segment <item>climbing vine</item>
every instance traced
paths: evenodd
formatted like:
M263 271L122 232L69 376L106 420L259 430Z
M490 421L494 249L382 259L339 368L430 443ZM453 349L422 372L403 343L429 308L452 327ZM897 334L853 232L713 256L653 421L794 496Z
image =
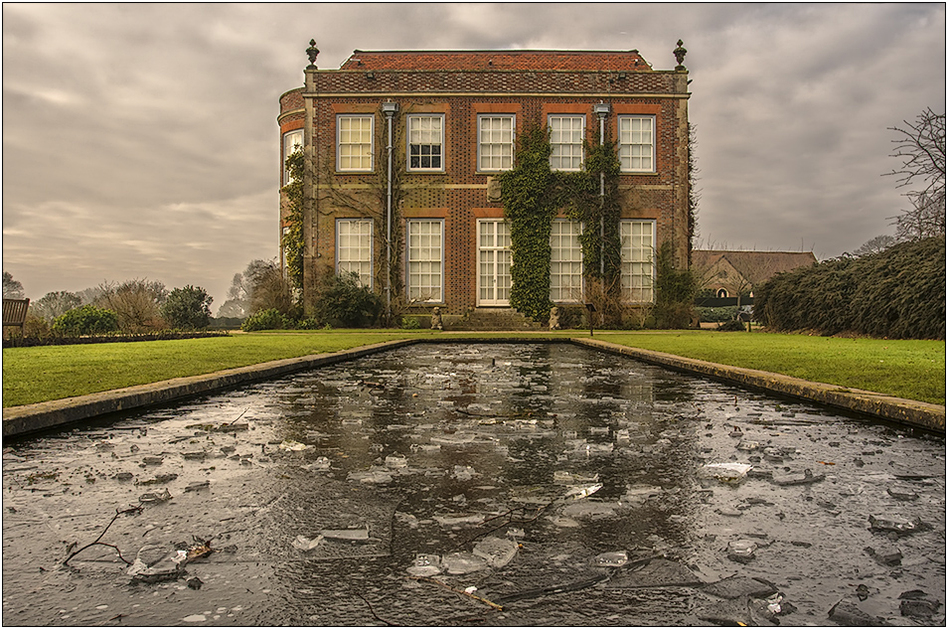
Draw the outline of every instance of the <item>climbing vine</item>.
M585 228L580 240L585 264L584 273L588 280L597 280L610 287L618 287L621 267L620 250L621 246L619 233L620 207L618 188L620 165L613 142L601 144L586 142L584 168L582 173L570 174L581 183L573 189L581 191L579 195L574 195L573 202L567 214L570 218L583 222ZM600 177L603 173L603 195L600 194ZM602 219L603 233L601 239L600 226ZM601 273L601 256L603 260Z
M303 285L303 256L304 248L303 225L303 211L304 197L303 186L305 159L303 150L295 150L286 160L286 167L291 181L282 188L286 201L286 230L281 239L281 244L285 252L287 273L290 284L294 292L302 295Z
M390 290L391 307L384 315L386 326L398 321L405 304L404 281L402 275L402 254L404 247L404 222L401 218L401 210L406 194L403 180L406 170L404 146L405 141L402 125L394 124L393 145L391 233L387 234L387 207L389 194L387 132L384 118L374 143L376 150L374 158L376 166L372 175L359 177L360 183L352 185L342 183L336 171L334 155L327 156L319 167L318 179L322 182L317 189L317 213L324 217L339 215L341 209L346 209L349 215L373 219L373 242L380 244L375 249L374 269L378 270L375 283L377 292L384 296L387 273ZM390 257L386 261L387 250Z
M512 257L511 274L512 281L510 303L515 309L536 320L541 320L547 316L552 305L550 298L550 245L551 223L557 211L558 191L549 162L551 150L547 129L534 124L520 136L515 159L515 167L500 175L501 193L506 217L510 225Z
M620 167L614 144L585 143L584 170L579 172L550 171L551 148L547 129L535 124L520 137L514 168L501 175L501 195L506 217L511 225L512 270L511 306L538 321L546 318L552 305L550 298L550 244L551 222L560 210L585 226L580 238L589 297L593 300L605 321L618 320L620 300L620 243L619 226L620 208L618 186ZM601 195L601 172L603 179L603 190Z

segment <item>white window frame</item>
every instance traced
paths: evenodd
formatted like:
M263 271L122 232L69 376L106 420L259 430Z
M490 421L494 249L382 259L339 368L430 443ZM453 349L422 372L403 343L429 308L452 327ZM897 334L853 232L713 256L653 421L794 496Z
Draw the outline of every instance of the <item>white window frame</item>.
M304 140L302 129L286 132L283 136L283 186L292 182L291 177L286 165L286 161L298 145L302 149Z
M372 172L374 167L374 160L375 116L368 114L338 114L336 120L337 125L336 144L336 166L338 172L348 172L363 173ZM353 121L358 120L362 122L368 121L369 125L368 131L369 135L368 142L354 142L348 141L344 143L344 137L349 130L343 130L344 121ZM368 153L344 155L343 147L368 147ZM364 166L354 167L350 164L344 166L344 160L349 159L358 159L361 165L368 156L368 167Z
M655 257L656 221L650 220L621 219L620 224L621 256L621 289L623 302L627 303L642 304L653 303L655 299L655 278L656 270Z
M336 226L335 267L337 275L353 271L358 274L360 284L371 289L373 276L373 225L371 219L359 218L336 219ZM366 242L353 244L353 238L365 238ZM355 233L352 228L359 228Z
M657 173L656 158L656 117L652 115L623 115L618 117L618 154L621 172L630 173ZM648 141L644 141L644 134L648 134ZM633 129L634 123L640 128ZM644 163L648 158L648 166ZM648 123L645 127L642 123ZM630 128L624 128L628 124Z
M477 159L477 172L492 173L506 171L513 168L514 163L516 128L516 116L512 114L478 114ZM485 122L503 119L510 120L510 129L485 129ZM495 159L499 160L501 164L496 167L489 163L485 167L485 161ZM485 136L488 132L493 135L486 142ZM506 158L509 164L503 164Z
M557 303L574 303L583 301L583 263L581 237L583 227L582 222L564 219L557 219L552 222L551 227L550 294L551 301Z
M580 171L585 157L583 143L586 127L586 116L581 114L548 114L548 127L550 131L550 139L551 151L550 160L551 170L564 171ZM561 126L566 119L570 121L571 128L565 131ZM572 166L563 166L565 160L576 163ZM569 142L563 142L565 134L570 134ZM579 132L579 138L575 140L572 135ZM579 129L573 128L579 120Z
M444 303L444 219L408 219L406 229L406 286L408 301L414 303ZM433 243L434 239L428 239L428 243L424 242L426 236L430 237L437 236L437 245ZM436 283L431 280L436 274L438 279ZM427 283L420 280L427 277ZM428 226L429 232L422 231Z
M445 172L445 123L443 114L421 114L410 114L406 118L406 163L408 172ZM438 158L440 163L438 167L412 166L412 146L434 146L433 142L413 142L413 135L421 135L435 130L419 128L423 119L437 120L439 124L437 132ZM420 156L420 162L427 156Z
M503 219L477 219L477 226L477 306L509 306L510 301L511 279L510 272L513 256L510 246L510 225ZM502 277L507 280L506 287L502 281L499 288L498 280ZM484 283L485 278L491 280L492 286L488 287ZM490 243L485 242L484 236L490 236ZM486 234L484 228L484 226L492 225ZM498 297L498 293L504 293L503 297ZM491 271L487 275L484 271Z

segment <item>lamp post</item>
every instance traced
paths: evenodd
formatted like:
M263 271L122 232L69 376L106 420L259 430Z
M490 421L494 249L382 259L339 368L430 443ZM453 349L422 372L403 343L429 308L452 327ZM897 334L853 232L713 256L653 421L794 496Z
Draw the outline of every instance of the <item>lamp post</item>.
M391 102L383 102L381 108L383 113L386 117L388 141L387 146L387 192L386 215L386 298L387 320L391 320L391 244L392 220L392 182L393 160L393 118L399 108L397 103Z

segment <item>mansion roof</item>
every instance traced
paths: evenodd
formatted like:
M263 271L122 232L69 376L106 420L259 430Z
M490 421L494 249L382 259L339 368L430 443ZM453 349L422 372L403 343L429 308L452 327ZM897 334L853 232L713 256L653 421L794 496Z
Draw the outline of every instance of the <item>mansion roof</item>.
M639 54L638 50L622 51L513 50L469 51L371 51L355 50L350 58L340 66L340 70L547 70L652 72L652 68Z
M692 267L700 271L711 269L717 265L724 264L730 265L750 283L755 286L776 274L793 270L803 266L809 266L817 262L813 252L777 252L710 250L692 250Z

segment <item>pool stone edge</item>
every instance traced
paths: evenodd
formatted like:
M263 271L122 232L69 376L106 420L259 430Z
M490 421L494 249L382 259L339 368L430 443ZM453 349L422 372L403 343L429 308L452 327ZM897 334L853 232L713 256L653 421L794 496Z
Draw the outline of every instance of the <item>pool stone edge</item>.
M626 356L655 365L847 410L930 431L945 433L946 407L938 405L894 397L878 393L809 381L775 373L714 363L587 338L542 337L532 338L469 338L452 336L441 338L415 338L378 343L337 352L278 360L196 376L184 377L81 396L3 409L3 438L14 437L63 426L113 413L166 404L239 386L338 363L413 344L476 343L570 343L596 350Z

